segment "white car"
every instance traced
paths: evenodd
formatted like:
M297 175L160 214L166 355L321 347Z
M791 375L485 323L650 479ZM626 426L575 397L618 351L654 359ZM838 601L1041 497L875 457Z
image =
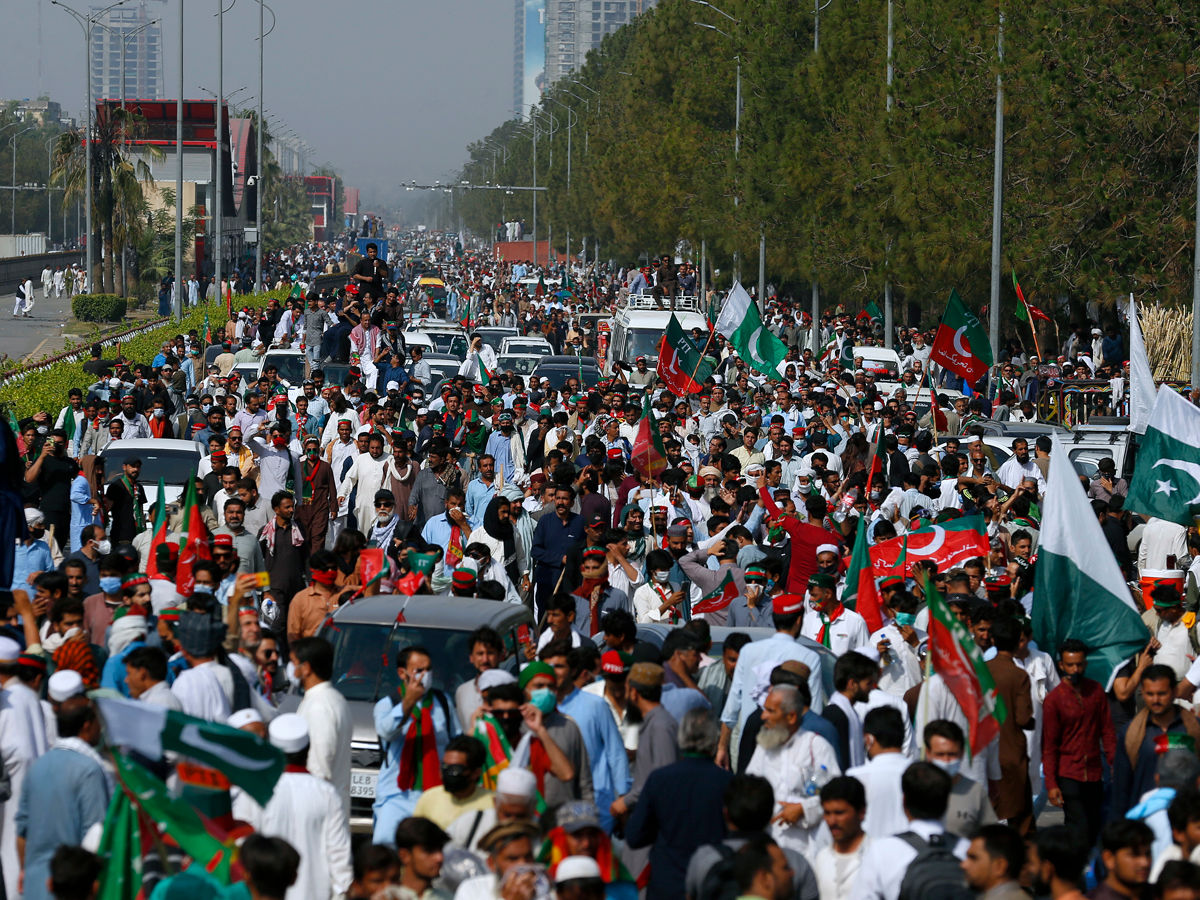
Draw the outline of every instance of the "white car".
M499 355L536 355L545 356L554 355L553 347L546 338L534 336L521 336L517 337L507 337L501 341Z
M104 462L105 479L110 482L122 476L124 462L133 458L141 459L142 465L139 481L145 490L149 509L153 509L158 497L158 482L163 479L166 503L177 503L207 450L203 443L190 440L174 439L135 438L114 441L102 450L100 455Z
M501 372L511 371L516 375L527 377L531 375L534 370L543 359L543 355L536 353L504 353L499 356L497 362L497 370Z

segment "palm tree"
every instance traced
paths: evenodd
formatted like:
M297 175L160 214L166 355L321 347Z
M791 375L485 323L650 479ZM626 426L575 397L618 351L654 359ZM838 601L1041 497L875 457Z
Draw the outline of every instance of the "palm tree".
M101 107L95 120L93 139L90 146L92 157L92 189L95 234L87 236L103 247L102 279L95 278L98 273L89 273L89 281L93 286L102 283L105 293L116 293L114 262L116 252L121 254L121 292L126 293L124 260L126 246L137 241L138 234L146 219L147 202L142 186L153 182L150 166L141 158L128 153L128 139L138 137L144 129L144 120L136 111L115 107ZM79 130L71 130L61 136L54 155L55 165L51 180L64 188L64 203L82 197L85 189L86 161L84 154L84 137ZM151 145L142 145L151 157L161 157L163 151Z

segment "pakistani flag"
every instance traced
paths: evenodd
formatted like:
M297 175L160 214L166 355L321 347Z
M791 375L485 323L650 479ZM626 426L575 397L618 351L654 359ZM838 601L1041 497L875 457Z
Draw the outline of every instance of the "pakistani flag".
M1189 526L1200 513L1200 409L1165 384L1158 390L1138 453L1136 465L1125 508Z
M741 357L753 368L763 374L775 375L779 364L786 358L787 348L781 340L765 328L758 307L739 282L735 283L721 310L716 323L716 330L730 341Z
M1055 439L1050 459L1036 569L1032 613L1034 636L1039 648L1053 656L1066 638L1081 639L1089 648L1087 676L1105 685L1113 669L1145 645L1150 636L1096 518L1063 443ZM1200 459L1200 451L1191 447L1192 459Z
M160 760L165 752L173 752L221 771L232 783L241 787L263 806L267 803L284 768L284 758L281 752L263 739L249 732L183 714L163 707L127 700L120 696L97 696L97 703L110 745L137 751L150 760Z

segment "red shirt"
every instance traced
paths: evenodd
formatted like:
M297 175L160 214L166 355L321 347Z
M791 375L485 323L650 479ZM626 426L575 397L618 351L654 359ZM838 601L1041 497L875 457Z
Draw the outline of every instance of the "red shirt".
M1047 695L1043 708L1042 762L1046 789L1057 789L1059 777L1086 782L1099 782L1102 776L1101 751L1112 767L1116 745L1116 736L1105 692L1098 682L1084 678L1077 688L1065 680Z
M805 594L808 580L817 568L816 549L823 544L833 544L841 548L842 539L839 535L814 525L802 522L792 516L784 516L782 522L782 526L789 537L791 553L786 589L789 593ZM769 489L764 486L760 491L760 496L769 515L774 518L783 514L771 496ZM839 558L841 554L840 548L838 552Z

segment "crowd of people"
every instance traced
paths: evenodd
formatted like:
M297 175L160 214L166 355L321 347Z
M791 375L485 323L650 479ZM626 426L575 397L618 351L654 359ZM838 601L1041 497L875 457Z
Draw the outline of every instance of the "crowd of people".
M346 288L326 293L308 287L346 248L320 244L273 255L270 276L292 296L239 312L214 335L223 350L205 367L202 335L175 335L152 360L105 359L98 345L84 369L94 378L5 433L0 596L0 867L8 898L115 896L110 801L126 787L113 768L104 696L213 723L214 747L237 729L278 750L287 765L267 802L172 754L142 761L182 797L197 779L222 789L200 811L240 833L239 874L254 900L357 898L726 898L869 900L968 897L1200 897L1200 724L1190 709L1200 678L1196 577L1154 587L1145 646L1102 683L1085 676L1093 648L1071 636L1050 655L1037 647L1030 621L1043 505L1055 446L1048 436L1010 438L1002 465L984 425L1032 421L1041 391L1056 378L1126 378L1121 337L1074 327L1052 368L1012 343L989 375L968 386L931 364L929 330L897 328L900 385L881 389L881 373L826 346L881 347L878 324L832 311L814 328L802 304L769 293L763 317L789 350L779 372L755 372L719 334L693 336L717 365L696 394L673 396L644 358L591 385L575 375L556 385L496 368L493 349L474 335L458 373L436 384L419 344L406 346L403 323L433 308L412 282L432 261L373 252L345 270ZM460 254L428 237L454 309L472 327L504 324L586 358L606 350L593 318L642 291L670 301L695 287L695 273L666 259L648 269L545 268ZM419 594L528 607L535 627L518 640L466 620L461 648L474 676L456 683L433 647L409 643L352 676L395 685L372 703L379 765L369 826L352 836L352 781L364 764L331 635L338 608L375 596ZM1090 551L1115 557L1126 578L1200 564L1196 531L1124 509L1129 487L1109 458L1085 485L1106 541ZM926 561L877 580L879 626L856 610L847 566L858 534L870 545L977 515L988 552L943 570ZM977 720L929 658L930 594L938 594L984 659L1004 711L993 740L971 752ZM151 504L137 455L105 472L102 451L131 437L195 439L204 452L180 502ZM223 888L193 865L183 873L171 831L135 851L145 895L216 896ZM269 365L249 380L233 368L279 346L309 351L299 384ZM345 378L328 379L329 350L345 337L351 349ZM559 292L527 287L530 274L570 286ZM936 385L933 403L917 404L920 385Z

